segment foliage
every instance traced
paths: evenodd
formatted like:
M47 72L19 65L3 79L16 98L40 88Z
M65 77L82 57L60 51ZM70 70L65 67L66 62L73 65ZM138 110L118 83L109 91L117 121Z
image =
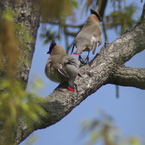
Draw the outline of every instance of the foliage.
M126 138L120 135L120 132L118 128L114 125L112 117L111 117L105 113L104 112L100 112L100 117L92 120L84 120L82 123L81 135L86 138L87 137L89 138L87 142L86 141L86 145L93 145L102 143L100 144L104 145L141 145L141 144L140 140L136 137L130 137Z
M121 0L115 1L117 0L110 0L110 1L112 4L112 12L111 12L105 16L103 21L102 26L103 34L105 35L105 39L107 39L106 29L115 29L116 33L120 34L124 33L126 29L130 29L135 25L136 21L134 17L133 17L138 8L134 3L130 4L131 5L126 6L125 1ZM69 41L69 37L73 37L74 40L75 38L75 37L83 25L84 24L78 25L73 24L74 16L75 16L74 13L69 13L68 17L69 16L71 16L73 17L72 21L71 19L69 19L70 21L63 20L59 21L60 20L56 21L49 20L47 21L48 23L44 25L44 22L42 21L43 26L43 30L41 36L43 39L44 37L44 43L47 44L52 38L56 38L57 39L62 40L62 38L65 38L66 47L67 53L71 47L73 43ZM80 2L79 0L77 5L80 3L83 4L83 11L82 9L79 14L77 11L77 17L80 17L84 12L88 12L90 7L96 7L96 5L99 0L94 1L90 0L81 0ZM49 18L49 17L47 14L47 18ZM71 26L70 24L71 22ZM75 31L74 29L75 27Z
M95 5L95 4L97 0L96 1L92 0L81 0L81 3L85 2L83 3L85 3L84 6L83 10L87 12L88 10L89 12L89 8L94 5Z
M29 129L31 129L34 120L37 121L39 121L39 116L41 113L41 116L45 115L44 110L38 106L36 102L41 102L41 98L37 97L36 95L31 93L27 93L24 89L22 83L20 83L20 81L10 78L4 78L6 79L2 79L0 84L1 88L0 101L0 123L3 129L4 127L7 132L6 134L9 139L11 145L12 143L13 137L12 132L13 134L13 129L16 125L17 127L18 119L20 116L24 118L22 119L25 119L27 124L28 124ZM13 86L15 87L12 87Z
M42 4L41 7L41 14L42 22L48 23L46 22L50 21L54 21L58 20L60 25L62 23L67 19L65 18L69 16L73 13L73 9L77 7L77 1L75 0L60 0L62 1L54 0L42 0L41 3ZM37 0L36 3L37 5ZM35 1L34 2L35 4Z
M108 15L106 17L106 23L110 24L109 25L108 28L113 28L115 29L117 33L122 34L124 32L125 32L126 29L131 29L136 22L134 18L133 20L133 16L134 14L137 10L137 6L133 3L129 5L124 7L125 8L120 8L119 6L119 9L112 12Z
M42 6L43 5L47 5L48 6L46 10L45 8L44 10L45 6L43 8L41 11L41 15L42 19L41 22L43 29L41 36L41 38L44 38L44 44L46 44L53 38L60 40L62 36L61 35L65 34L64 32L66 29L66 24L69 19L71 22L74 21L74 11L77 7L78 9L78 1L76 0L64 0L60 1L54 0L46 1L48 0L43 0L42 2ZM46 26L46 24L49 24L49 27ZM67 42L67 38L66 36L66 40ZM55 6L55 10L54 8Z
M37 136L33 135L31 137L27 139L26 144L27 145L33 145L34 141L35 143L37 139Z
M22 65L21 62L26 62L25 64L29 63L28 62L28 59L26 58L29 58L24 55L25 54L23 53L28 54L29 50L26 45L26 39L28 42L32 42L32 39L26 27L21 24L18 21L17 24L14 20L14 17L16 17L17 13L13 11L11 11L13 10L9 8L2 12L1 11L2 18L1 16L0 23L0 44L1 42L0 49L0 67L1 73L12 76L13 74L15 77L16 73L16 68L17 70L18 66ZM16 34L20 34L21 35L16 35Z
M16 40L15 36L14 27L12 23L13 23L13 19L12 15L9 15L13 13L9 10L5 11L2 15L3 17L1 18L0 29L0 45L1 43L0 48L0 65L1 63L0 69L1 71L4 70L4 66L6 67L8 71L7 70L7 75L11 75L11 76L15 75L14 72L16 71L14 71L16 68L16 64L15 66L17 59L18 53Z
M13 124L17 121L17 117L21 114L24 114L25 117L28 122L33 121L29 119L32 118L35 120L39 120L38 119L37 113L39 112L43 113L42 109L35 103L34 102L34 98L36 99L40 99L36 97L36 95L25 92L22 85L19 81L15 80L7 79L2 79L1 84L1 89L2 91L0 97L1 98L0 105L0 112L1 116L0 118L5 125L6 123L6 126L9 126ZM12 87L13 86L15 87Z
M27 55L28 53L28 49L25 44L22 40L26 39L31 42L32 40L26 28L19 23L15 23L14 19L16 14L10 8L1 13L0 24L0 128L3 128L6 133L5 133L9 139L10 144L12 144L11 140L13 140L13 134L12 136L14 126L16 126L18 122L18 119L20 116L24 118L29 126L30 130L34 119L35 120L39 119L38 114L44 115L44 112L37 103L41 101L41 98L40 98L33 94L25 92L24 82L23 84L18 78L18 71L20 59L24 62L27 61L22 52L25 51ZM20 30L22 34L25 34L18 37L16 35ZM3 131L4 130L0 129L0 134L3 132ZM18 46L21 45L21 47Z

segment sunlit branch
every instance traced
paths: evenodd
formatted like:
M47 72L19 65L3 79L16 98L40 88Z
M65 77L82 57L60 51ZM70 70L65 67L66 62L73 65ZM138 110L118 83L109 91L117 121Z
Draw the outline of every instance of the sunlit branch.
M129 86L138 88L143 89L145 89L145 68L134 68L123 66L119 66L121 67L118 67L114 73L112 78L110 82L111 84L115 84L123 86Z

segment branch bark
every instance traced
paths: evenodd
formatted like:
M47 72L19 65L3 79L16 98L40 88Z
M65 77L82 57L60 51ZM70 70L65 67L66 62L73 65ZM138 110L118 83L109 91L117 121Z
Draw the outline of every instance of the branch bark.
M69 113L78 105L90 95L98 90L102 86L110 83L115 84L126 86L130 85L138 88L145 89L145 72L144 74L145 69L140 69L130 68L123 66L125 62L132 58L136 54L140 52L145 49L145 27L144 22L133 29L133 30L129 32L124 34L113 42L102 48L97 56L88 64L80 68L80 73L81 71L82 78L78 77L75 82L77 86L77 92L73 93L67 90L66 83L60 84L48 97L44 98L42 102L37 102L48 114L44 117L40 116L40 122L34 121L34 127L30 130L25 124L25 128L21 128L19 131L19 138L17 141L17 143L21 141L27 137L31 133L35 130L45 128L59 121ZM23 125L23 119L18 123Z
M118 69L117 68L113 75L112 80L110 80L110 83L113 84L124 86L137 87L135 88L145 89L145 68L134 68L123 66L119 66Z
M23 35L24 35L23 32L18 32L17 35L19 37L23 39L24 40L20 40L28 47L26 49L22 48L25 46L18 45L19 49L27 62L19 58L19 66L17 74L18 74L17 77L18 79L25 83L25 87L26 87L28 79L28 77L31 65L33 55L35 46L35 42L39 25L40 11L38 7L36 7L32 1L33 0L23 0L19 1L15 0L1 0L0 3L0 8L2 12L10 8L17 14L14 19L15 21L15 23L21 23L22 26L24 26L25 30L28 31L33 41L29 41L29 40L24 38Z

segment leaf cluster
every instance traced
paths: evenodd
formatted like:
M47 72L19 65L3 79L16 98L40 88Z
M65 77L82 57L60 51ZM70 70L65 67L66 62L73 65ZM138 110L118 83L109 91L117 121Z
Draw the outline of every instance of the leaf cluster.
M41 22L43 25L42 24L43 29L42 33L40 37L43 38L44 38L44 44L47 44L52 38L56 38L56 39L60 40L62 36L61 35L65 34L64 32L66 29L66 24L68 20L74 20L74 12L77 7L78 9L78 1L76 0L63 0L59 1L55 0L42 0L41 18ZM49 28L45 26L47 25L44 24L49 24Z
M25 92L25 88L24 83L19 80L18 77L18 73L21 63L26 63L28 61L24 55L23 56L24 52L28 55L28 53L29 49L27 48L24 40L27 40L27 42L32 42L30 35L25 27L19 23L15 21L15 16L16 18L17 13L15 12L10 8L9 8L2 12L0 12L2 17L0 19L0 134L2 133L3 129L10 141L10 144L12 144L11 140L13 140L14 139L12 133L13 133L13 129L16 125L17 127L18 119L21 115L27 123L30 129L33 124L34 120L38 120L40 114L43 115L44 113L43 109L36 103L41 101L40 98L33 94ZM21 35L17 34L21 33Z
M55 21L57 20L63 23L63 21L65 21L67 17L71 15L73 13L73 9L77 7L77 3L78 4L76 0L60 0L62 1L54 0L41 0L41 2L38 0L33 1L34 4L39 7L41 4L41 19L43 23L47 23L49 21Z
M87 140L86 145L93 145L101 143L101 144L106 145L141 145L139 138L135 137L130 137L126 138L120 135L120 132L118 128L114 125L112 117L103 112L103 113L101 112L100 116L97 118L90 120L84 120L82 123L81 135L86 138L87 136L88 138L88 142Z
M109 29L114 28L115 30L118 34L123 34L121 33L125 32L126 29L130 29L133 28L133 27L136 22L136 21L133 17L135 12L136 12L138 7L133 3L129 5L124 7L125 8L120 8L112 12L108 15L106 17L106 25L108 26L107 28Z
M2 79L0 83L1 88L0 99L0 117L1 127L8 131L7 132L7 137L12 138L13 127L17 126L18 120L19 117L23 115L23 117L26 121L29 127L29 129L32 127L34 119L35 121L39 121L39 114L44 115L44 111L35 103L36 101L40 102L41 101L40 98L33 94L29 93L26 92L23 87L21 82L20 81L12 79L13 80L7 78L3 79ZM35 98L35 102L34 100Z

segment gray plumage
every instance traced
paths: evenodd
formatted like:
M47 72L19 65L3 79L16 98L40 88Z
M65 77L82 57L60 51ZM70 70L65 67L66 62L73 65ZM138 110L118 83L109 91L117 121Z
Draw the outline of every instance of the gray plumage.
M68 83L68 90L70 87L73 91L74 89L74 82L76 77L79 73L79 68L80 62L77 58L70 56L68 56L62 47L58 45L53 41L52 40L49 50L50 56L46 64L45 71L46 76L51 80L55 82L60 82L67 81Z
M96 49L102 42L102 33L99 23L101 20L101 19L97 11L93 9L91 9L91 14L87 19L83 27L79 33L77 35L75 41L75 43L77 50L72 54L77 55L82 55L80 54L84 51L88 51L89 53L92 49L92 53L94 54L96 50Z

